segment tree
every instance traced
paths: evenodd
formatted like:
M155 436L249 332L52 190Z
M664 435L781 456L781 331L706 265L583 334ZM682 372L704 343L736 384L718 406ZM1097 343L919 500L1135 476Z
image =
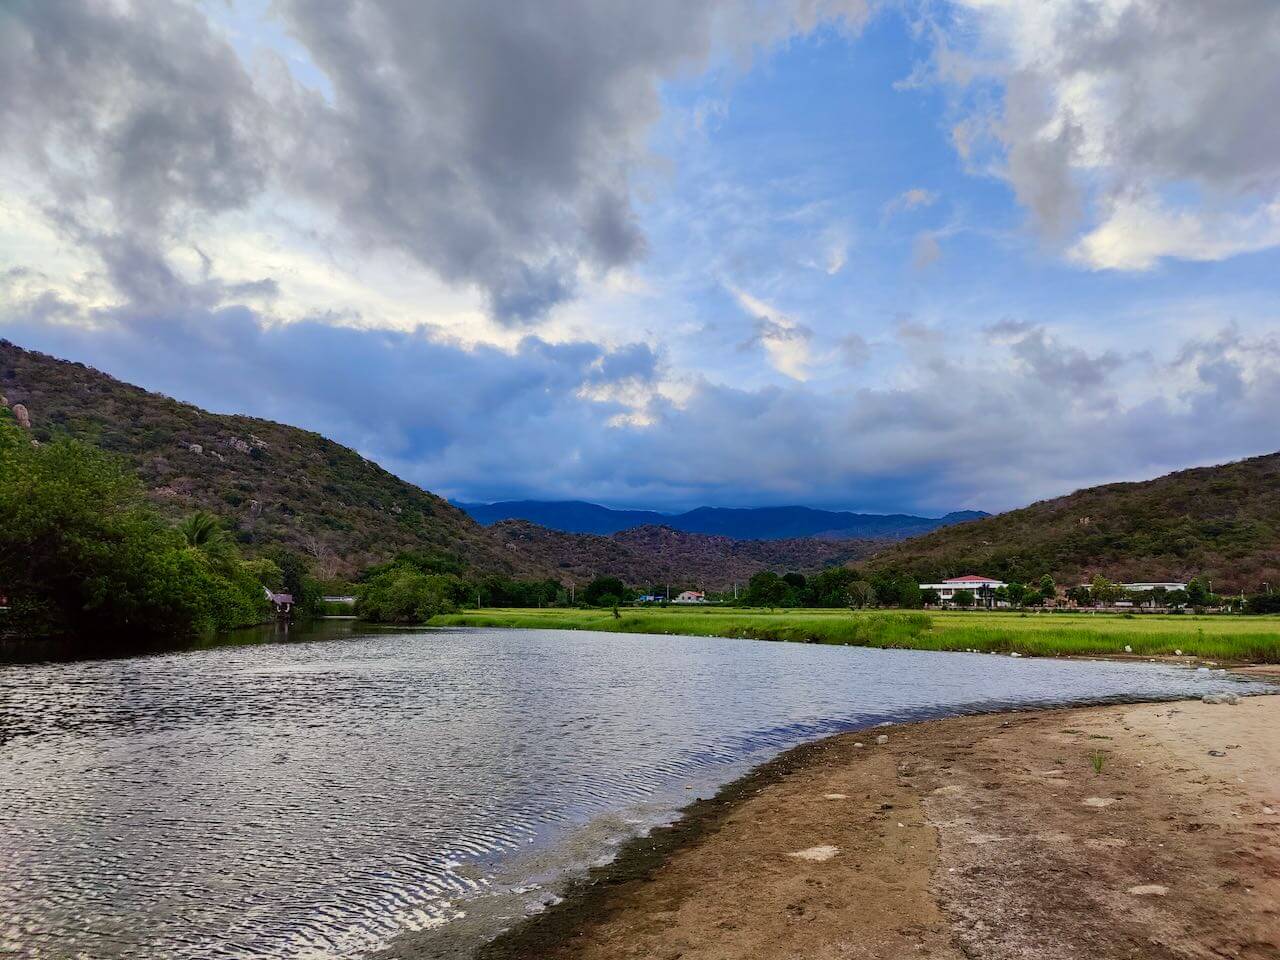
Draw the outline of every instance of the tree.
M1194 607L1210 606L1215 599L1209 590L1205 581L1198 577L1192 579L1188 584L1186 590L1188 604Z
M188 542L186 535L165 525L145 503L139 482L117 459L83 443L62 439L35 447L5 412L0 418L0 579L11 599L10 628L22 634L71 636L110 645L158 637L179 637L258 622L264 615L265 598L249 572L229 553L213 557ZM193 529L193 536L205 544L213 542Z
M752 576L748 584L745 598L748 605L755 606L773 608L780 606L787 600L791 589L787 582L772 571L761 571Z
M869 581L861 580L856 580L849 585L849 595L850 605L855 608L866 608L874 605L876 601L876 590Z
M1009 602L1016 607L1023 605L1028 594L1027 588L1020 582L1015 581L1007 584L1006 591Z
M925 588L921 593L921 600L923 605L930 607L937 606L941 603L939 592L933 588Z
M1089 588L1092 598L1096 604L1105 605L1113 603L1124 596L1124 589L1098 573L1092 580Z
M583 592L584 601L594 606L612 606L625 597L627 593L626 588L622 581L616 577L599 577L590 582Z
M440 614L454 612L459 602L466 596L469 587L455 574L428 574L407 563L399 563L383 569L357 588L357 615L374 622L401 623L423 623Z
M974 595L972 591L962 589L954 592L951 600L952 604L958 607L966 608L973 607L975 600Z
M1039 595L1042 601L1051 601L1055 599L1057 595L1057 589L1056 584L1052 576L1048 574L1044 574L1040 579L1039 584Z

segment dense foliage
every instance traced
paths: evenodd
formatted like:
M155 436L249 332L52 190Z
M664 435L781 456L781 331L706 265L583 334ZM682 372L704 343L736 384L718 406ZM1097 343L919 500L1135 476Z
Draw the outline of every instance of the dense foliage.
M139 482L119 460L80 442L64 439L35 445L6 410L0 410L0 591L10 602L0 628L6 634L100 639L105 646L117 641L179 636L261 622L270 612L261 583L280 572L270 561L243 562L215 519L202 514L172 528L146 505Z

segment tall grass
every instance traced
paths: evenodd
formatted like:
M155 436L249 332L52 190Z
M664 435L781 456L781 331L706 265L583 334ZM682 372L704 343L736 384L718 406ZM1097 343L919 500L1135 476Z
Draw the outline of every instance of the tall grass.
M1183 655L1212 660L1280 663L1280 617L1121 616L1080 614L1029 615L998 612L951 613L885 612L851 612L847 610L761 610L711 607L698 609L644 608L621 610L617 619L611 610L484 610L437 617L431 623L438 626L486 626L716 636L817 643L940 650L968 650L1036 656L1121 654L1127 645L1135 656Z

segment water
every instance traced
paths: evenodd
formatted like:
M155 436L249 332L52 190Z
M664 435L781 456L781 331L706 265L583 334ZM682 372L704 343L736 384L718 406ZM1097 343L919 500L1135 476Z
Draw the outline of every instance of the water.
M789 746L837 730L952 712L1115 698L1141 699L1249 688L1226 676L1155 665L1077 662L692 638L543 631L479 630L358 634L321 642L225 647L115 660L0 666L0 955L21 957L240 958L354 957L385 946L408 930L450 945L458 953L549 897L561 872L599 859L627 834L671 817L673 810Z

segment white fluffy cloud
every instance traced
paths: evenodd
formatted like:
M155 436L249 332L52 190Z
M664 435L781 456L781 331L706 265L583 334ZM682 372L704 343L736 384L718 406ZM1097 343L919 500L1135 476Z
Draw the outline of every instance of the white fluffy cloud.
M1280 244L1276 210L1280 195L1280 126L1274 122L1275 104L1280 101L1280 4L1266 0L956 0L975 24L982 43L961 57L956 50L966 46L960 29L939 44L938 75L945 81L978 88L994 79L1002 93L999 111L975 110L957 126L961 145L971 158L984 133L999 143L1001 171L1046 234L1055 239L1083 236L1070 248L1074 259L1096 269L1143 270L1167 257L1209 261Z

